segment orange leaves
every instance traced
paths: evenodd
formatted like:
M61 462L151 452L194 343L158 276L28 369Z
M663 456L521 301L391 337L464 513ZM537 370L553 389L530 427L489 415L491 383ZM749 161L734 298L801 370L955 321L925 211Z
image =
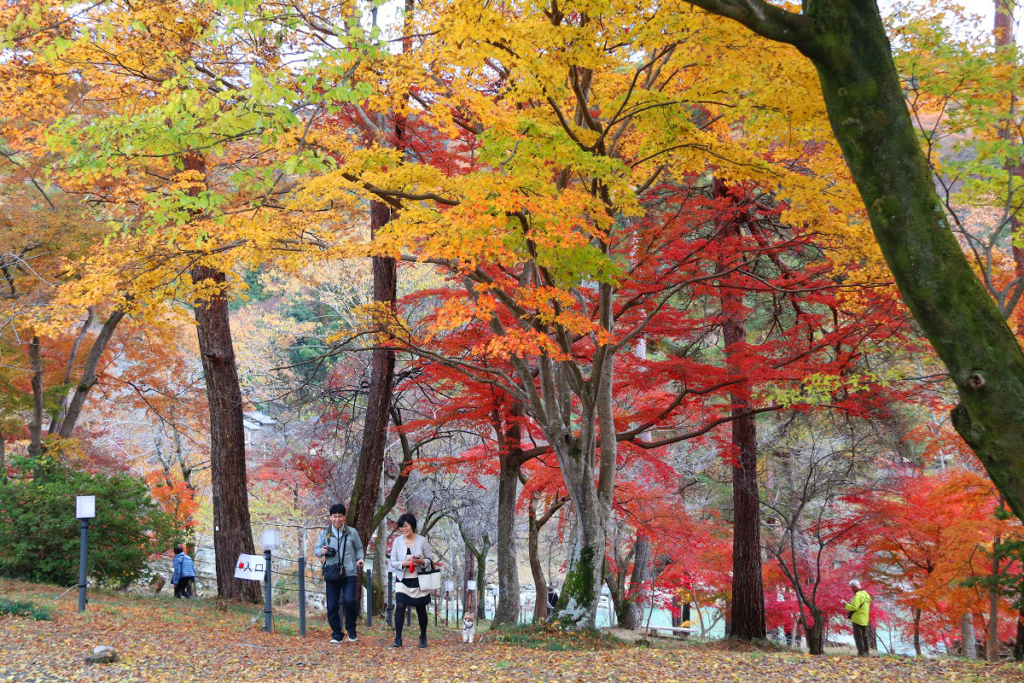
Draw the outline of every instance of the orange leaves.
M168 474L157 471L152 471L146 475L145 479L150 488L153 499L161 505L165 511L174 516L175 520L183 527L195 526L198 522L193 518L200 506L196 498L196 492L193 486L179 479L173 479Z

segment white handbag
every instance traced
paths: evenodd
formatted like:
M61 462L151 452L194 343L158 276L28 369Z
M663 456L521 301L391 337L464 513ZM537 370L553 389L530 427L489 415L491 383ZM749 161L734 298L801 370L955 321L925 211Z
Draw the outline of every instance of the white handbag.
M419 572L416 576L418 580L420 589L425 590L439 590L441 587L441 569L431 569L433 570Z

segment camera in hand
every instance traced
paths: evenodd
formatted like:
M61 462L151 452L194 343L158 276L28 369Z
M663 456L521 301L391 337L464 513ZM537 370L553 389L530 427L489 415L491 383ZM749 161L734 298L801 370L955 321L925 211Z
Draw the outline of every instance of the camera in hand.
M333 557L337 555L337 549L333 547L328 546L324 548L323 553L324 556L329 558Z

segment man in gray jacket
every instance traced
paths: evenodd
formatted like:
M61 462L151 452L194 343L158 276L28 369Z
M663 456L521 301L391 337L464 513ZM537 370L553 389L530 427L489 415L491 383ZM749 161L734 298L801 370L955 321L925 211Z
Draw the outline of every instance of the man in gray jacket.
M356 573L364 564L364 550L358 534L354 528L346 526L346 507L339 503L330 507L330 525L319 533L315 546L315 555L325 558L324 573L328 619L332 632L332 643L353 642L357 640L356 625L358 581ZM344 633L338 607L344 610Z

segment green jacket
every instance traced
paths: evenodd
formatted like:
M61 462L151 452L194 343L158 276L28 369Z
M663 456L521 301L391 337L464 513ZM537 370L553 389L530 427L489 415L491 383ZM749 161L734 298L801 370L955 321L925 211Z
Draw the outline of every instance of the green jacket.
M845 608L848 612L852 612L851 621L855 624L865 626L869 624L869 617L871 597L864 589L857 591L850 603L846 603Z

